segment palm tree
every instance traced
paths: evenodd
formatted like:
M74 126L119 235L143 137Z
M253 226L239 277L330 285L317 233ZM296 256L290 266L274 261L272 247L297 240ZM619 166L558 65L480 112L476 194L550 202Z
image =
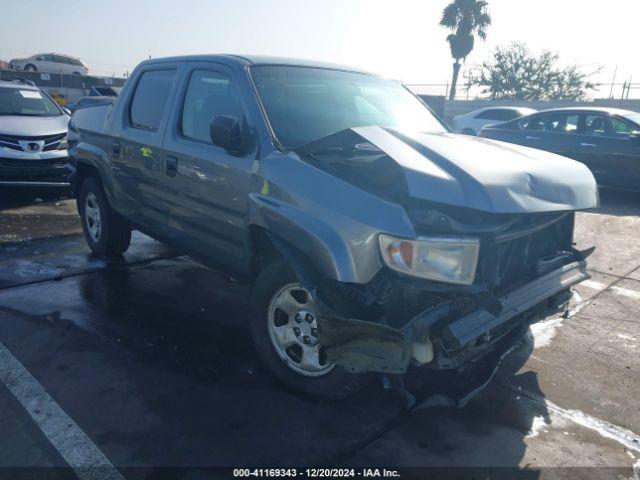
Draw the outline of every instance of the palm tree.
M446 39L450 46L452 56L455 60L453 67L453 75L450 93L450 101L455 98L457 84L461 63L473 49L476 35L485 41L487 35L486 30L491 24L491 18L488 12L488 2L484 0L454 0L444 9L440 25L453 31Z

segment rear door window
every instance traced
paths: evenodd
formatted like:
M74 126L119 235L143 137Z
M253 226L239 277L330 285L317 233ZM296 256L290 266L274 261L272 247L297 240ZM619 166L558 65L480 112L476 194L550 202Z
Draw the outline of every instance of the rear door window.
M575 114L552 114L548 115L544 115L536 116L522 122L521 125L524 129L529 130L556 133L577 133L579 120L579 115Z
M599 114L590 114L585 116L584 127L584 134L592 136L605 136L607 132L608 119L606 116Z
M171 90L176 74L176 69L169 69L165 70L155 70L145 71L141 76L136 87L130 107L130 120L133 127L151 131L157 131L168 103Z

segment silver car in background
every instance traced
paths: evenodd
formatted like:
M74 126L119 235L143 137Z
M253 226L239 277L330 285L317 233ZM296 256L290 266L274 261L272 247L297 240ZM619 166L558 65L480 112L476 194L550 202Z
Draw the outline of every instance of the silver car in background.
M455 116L452 123L453 129L457 132L469 135L477 136L484 126L496 125L535 113L536 109L521 107L499 106L501 107L492 107L479 109L463 115Z
M44 92L37 87L23 82L0 82L0 185L45 186L62 186L67 184L71 173L67 149L67 128L70 117L64 109L57 104Z
M38 54L22 59L14 59L9 62L14 70L20 70L47 73L84 75L88 75L88 68L80 59L66 55L50 53Z

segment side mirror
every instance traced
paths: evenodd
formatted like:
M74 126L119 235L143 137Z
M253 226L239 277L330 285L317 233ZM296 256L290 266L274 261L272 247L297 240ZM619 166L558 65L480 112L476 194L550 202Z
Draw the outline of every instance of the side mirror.
M210 124L210 136L213 144L233 153L237 153L240 151L242 143L241 129L239 120L235 117L222 115L215 115Z

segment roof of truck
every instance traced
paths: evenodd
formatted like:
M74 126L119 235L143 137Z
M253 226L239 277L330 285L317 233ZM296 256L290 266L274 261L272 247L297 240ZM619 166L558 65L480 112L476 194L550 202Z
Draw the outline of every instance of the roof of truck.
M297 59L285 57L264 56L258 55L222 54L207 54L203 55L192 55L157 58L144 61L143 64L148 64L170 62L197 62L216 61L226 63L235 63L245 65L279 65L300 66L332 69L365 73L369 73L364 70L339 64L314 60L302 59Z

